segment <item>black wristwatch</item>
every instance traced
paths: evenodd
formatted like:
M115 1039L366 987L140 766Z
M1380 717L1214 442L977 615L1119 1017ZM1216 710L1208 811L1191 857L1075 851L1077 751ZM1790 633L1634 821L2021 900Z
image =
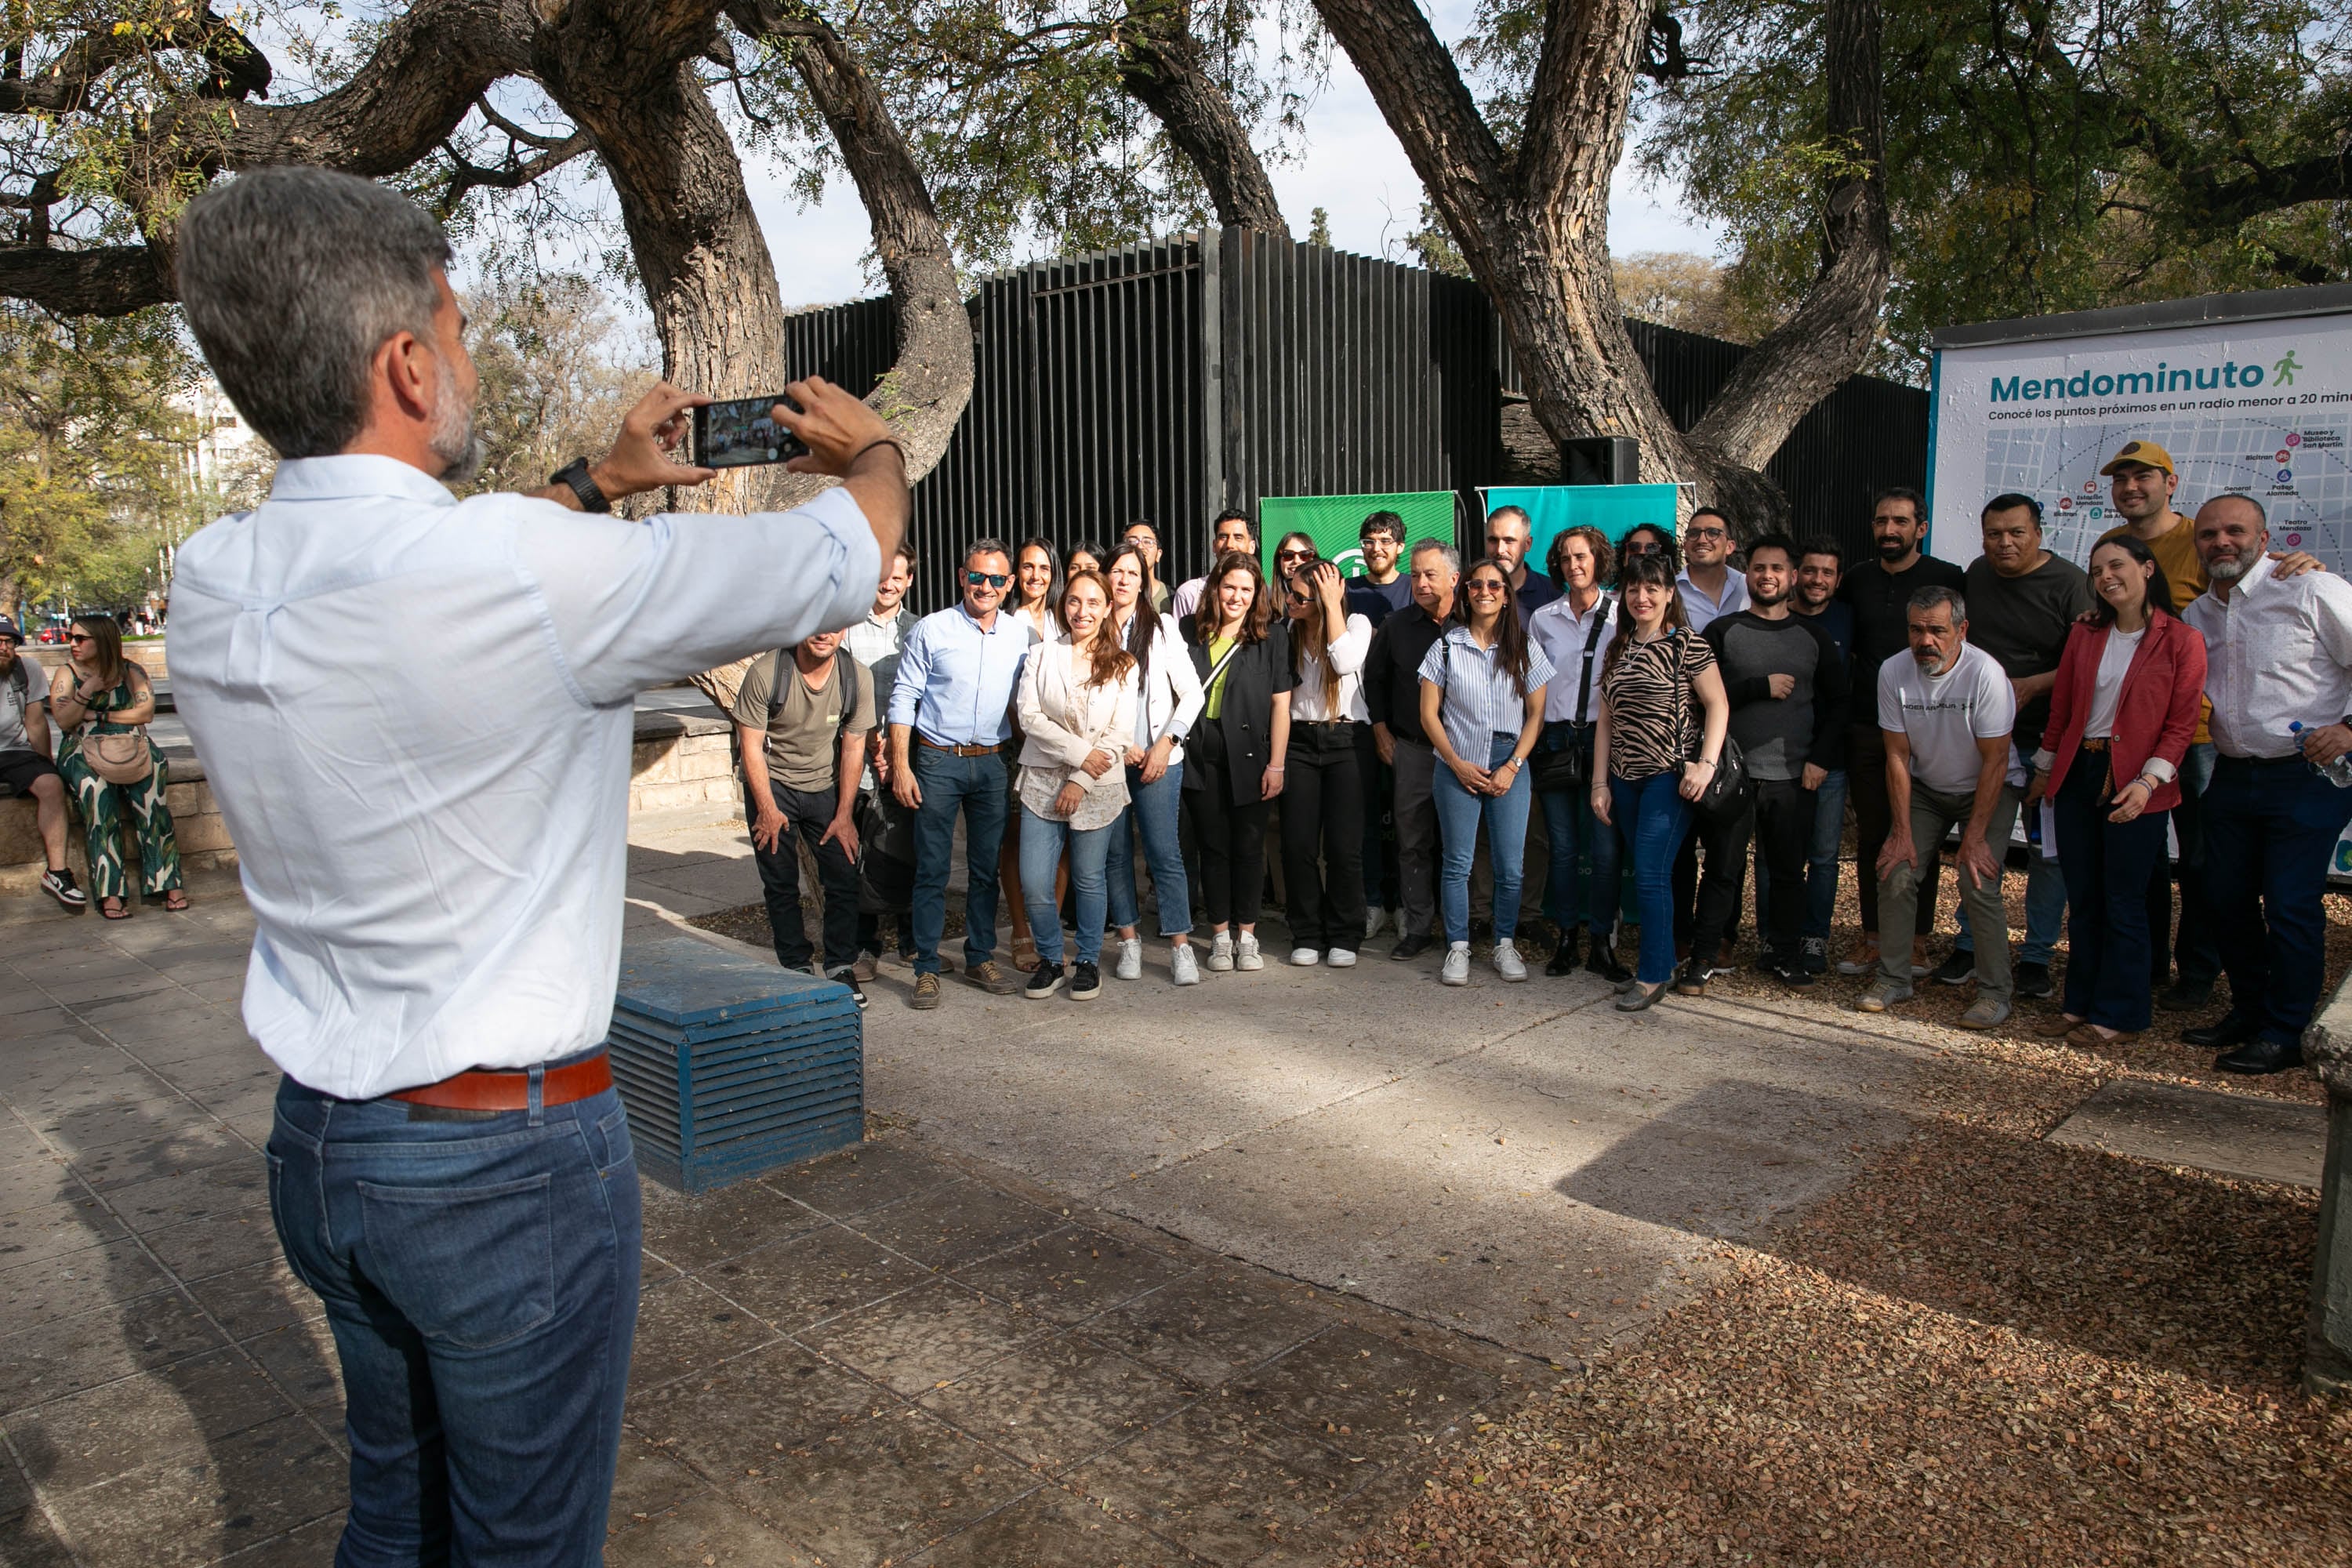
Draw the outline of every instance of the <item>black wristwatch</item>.
M583 510L593 513L610 513L611 502L595 483L591 475L589 460L583 457L576 458L551 475L549 483L567 486L578 499Z

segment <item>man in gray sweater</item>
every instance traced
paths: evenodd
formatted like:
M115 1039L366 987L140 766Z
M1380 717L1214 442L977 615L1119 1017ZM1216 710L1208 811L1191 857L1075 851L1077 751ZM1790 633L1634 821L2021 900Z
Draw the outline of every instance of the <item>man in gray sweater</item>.
M1811 840L1817 791L1829 771L1842 766L1850 694L1847 664L1816 618L1793 615L1790 601L1798 556L1791 539L1774 532L1753 541L1748 550L1748 607L1714 619L1703 633L1713 647L1731 707L1730 733L1744 757L1752 799L1752 808L1722 827L1701 826L1706 869L1694 931L1693 954L1712 954L1737 914L1749 843L1753 837L1769 884L1769 907L1757 911L1765 943L1763 967L1788 985L1802 988L1813 981L1801 956L1804 866ZM1676 984L1681 994L1703 994L1704 979L1696 959Z

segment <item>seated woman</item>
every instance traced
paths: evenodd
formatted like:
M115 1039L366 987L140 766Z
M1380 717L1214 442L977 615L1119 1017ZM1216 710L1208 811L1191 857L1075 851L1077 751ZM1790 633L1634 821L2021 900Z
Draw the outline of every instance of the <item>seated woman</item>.
M173 819L165 800L168 770L144 729L155 713L154 692L144 669L124 657L119 626L110 616L98 614L75 617L68 639L69 661L52 675L49 710L65 734L55 761L84 821L92 895L107 920L128 918L129 882L122 847L125 816L136 826L145 895L174 911L188 909Z

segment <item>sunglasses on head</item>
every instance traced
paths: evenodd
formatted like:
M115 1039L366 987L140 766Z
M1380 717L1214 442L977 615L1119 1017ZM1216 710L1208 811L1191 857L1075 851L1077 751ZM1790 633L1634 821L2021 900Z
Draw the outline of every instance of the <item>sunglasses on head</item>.
M1007 585L1011 576L1007 574L992 574L968 570L964 576L968 584L973 585L986 584L1000 589Z
M1629 556L1635 556L1654 554L1660 552L1661 547L1655 541L1628 541L1621 545L1621 553Z

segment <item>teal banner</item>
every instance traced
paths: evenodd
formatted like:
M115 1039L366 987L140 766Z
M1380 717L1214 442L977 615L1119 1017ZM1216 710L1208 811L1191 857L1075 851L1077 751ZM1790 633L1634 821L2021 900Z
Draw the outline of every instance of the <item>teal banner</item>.
M1572 527L1591 526L1600 529L1613 544L1635 527L1645 523L1662 527L1672 535L1678 531L1676 485L1662 484L1496 487L1484 492L1487 514L1507 504L1521 507L1529 517L1532 539L1527 559L1532 570L1541 571L1551 539Z

